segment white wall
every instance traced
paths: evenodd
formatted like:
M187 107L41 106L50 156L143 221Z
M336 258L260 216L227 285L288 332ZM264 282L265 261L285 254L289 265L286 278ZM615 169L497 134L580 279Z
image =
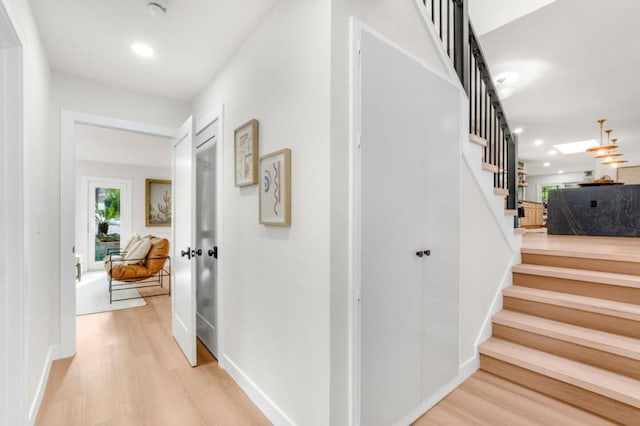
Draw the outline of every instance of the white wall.
M132 202L131 211L131 232L141 236L150 234L169 239L171 245L171 227L145 227L145 179L149 178L158 179L171 179L171 163L165 164L165 167L155 167L108 163L82 160L76 160L76 253L82 255L83 265L86 271L88 263L88 238L86 230L86 225L88 218L87 195L87 184L82 182L84 177L99 177L125 179L132 180L131 197Z
M349 423L348 410L349 395L348 390L349 371L348 346L349 331L348 312L348 264L349 150L349 20L352 16L381 34L386 38L417 57L435 70L445 74L446 70L438 53L439 46L434 43L414 1L378 0L333 0L332 4L331 41L331 193L331 399L331 424L342 425Z
M461 234L460 304L461 337L460 360L463 365L477 356L476 344L496 298L500 296L499 292L502 287L511 283L510 268L517 255L505 237L494 217L493 212L488 208L480 187L465 163L461 173L461 206L462 210ZM478 159L478 168L481 160Z
M55 171L49 161L55 154L49 140L49 111L48 107L50 76L49 67L31 11L27 2L15 0L1 0L15 26L23 48L24 130L25 227L26 282L15 282L10 285L26 287L26 410L37 406L39 387L50 362L51 351L56 344L57 330L57 279L59 270L57 252L57 197L58 189Z
M281 413L270 416L275 423L290 421L302 425L325 425L329 423L329 179L329 138L330 4L324 0L283 0L265 19L245 43L194 102L197 119L224 103L224 179L223 198L225 247L221 247L221 260L224 269L223 364L237 378L241 373L270 399L272 411ZM233 130L253 117L260 121L260 155L284 148L292 149L292 225L288 228L269 227L258 224L258 186L234 187L233 158Z
M528 186L526 187L524 200L538 202L542 202L541 195L542 186L547 185L556 184L573 183L582 181L584 177L584 172L580 172L576 173L569 173L544 175L528 176L527 177ZM607 173L615 179L615 170L613 173L609 172Z

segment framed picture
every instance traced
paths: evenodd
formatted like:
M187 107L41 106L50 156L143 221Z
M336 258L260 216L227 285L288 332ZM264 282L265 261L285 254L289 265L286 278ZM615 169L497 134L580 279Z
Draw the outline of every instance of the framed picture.
M171 184L171 180L150 179L146 179L145 204L145 212L146 216L145 221L145 226L171 226L172 216L171 206L172 206L171 197L172 191Z
M279 151L271 153L260 158L260 162L259 219L260 224L278 226L291 226L291 149L284 149Z
M259 132L258 134L259 123L257 119L252 119L235 130L234 135L235 167L235 185L239 187L256 184L258 183L258 144Z

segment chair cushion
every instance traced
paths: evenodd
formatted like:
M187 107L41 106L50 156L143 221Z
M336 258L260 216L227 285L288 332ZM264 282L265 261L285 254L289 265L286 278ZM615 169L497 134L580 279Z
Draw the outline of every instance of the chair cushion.
M152 244L147 256L146 265L150 273L154 274L160 271L164 265L164 264L169 253L169 240L162 238L153 238L151 241Z
M143 263L149 252L152 246L151 240L146 238L133 243L126 254L125 254L123 263L126 265L131 265L136 264Z
M152 275L149 272L148 268L141 264L132 264L128 265L120 264L114 264L111 270L111 275L114 280L125 281L134 281L142 279L147 278Z

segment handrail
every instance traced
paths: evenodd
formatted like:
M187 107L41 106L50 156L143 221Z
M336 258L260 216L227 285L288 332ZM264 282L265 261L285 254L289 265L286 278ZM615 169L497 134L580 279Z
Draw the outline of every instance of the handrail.
M494 175L494 187L508 190L507 209L515 209L517 204L517 138L510 129L506 116L490 73L487 63L472 25L468 17L468 0L421 0L423 5L462 84L469 98L469 131L488 141L484 150L483 161L497 167L498 171Z

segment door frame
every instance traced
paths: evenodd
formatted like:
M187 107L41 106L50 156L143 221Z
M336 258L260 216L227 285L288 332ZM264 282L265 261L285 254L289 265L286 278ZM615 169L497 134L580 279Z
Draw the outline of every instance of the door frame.
M76 150L75 129L78 124L117 130L121 130L172 139L176 137L177 129L145 124L132 121L65 110L60 110L60 278L60 348L57 359L73 356L76 352L76 313L75 305L76 301L75 274L75 227L76 223L75 210L76 206L75 185L75 154Z
M120 215L121 219L120 233L121 235L121 248L123 243L127 241L132 235L132 228L133 183L131 179L125 179L91 176L82 176L81 185L81 197L80 204L85 207L82 209L80 218L76 217L76 220L80 220L83 223L84 237L81 244L82 252L86 254L86 260L83 266L86 265L86 271L98 270L95 264L100 262L92 261L92 253L95 257L95 247L92 252L90 240L92 233L89 229L89 224L93 222L89 213L92 208L89 204L91 183L110 184L124 186L125 190L123 197L121 190L121 207L124 205L125 209L121 209ZM123 220L127 226L122 227ZM126 203L122 203L123 199Z
M27 231L24 217L25 209L24 142L23 125L24 92L23 71L23 46L9 13L0 2L0 61L3 65L0 74L0 136L1 189L5 197L0 209L0 284L0 294L2 298L0 344L0 368L6 375L0 386L0 424L26 424L28 420L26 381L26 311L27 271L26 267Z
M196 158L198 153L208 149L216 149L216 178L215 195L216 235L217 239L218 255L216 273L216 312L218 352L218 365L225 370L225 360L223 348L224 343L223 334L223 290L224 252L224 218L223 199L224 177L224 107L221 105L208 113L202 116L202 118L195 118L194 133L194 142L196 137L212 124L217 121L217 140L214 147L194 147L194 158Z

